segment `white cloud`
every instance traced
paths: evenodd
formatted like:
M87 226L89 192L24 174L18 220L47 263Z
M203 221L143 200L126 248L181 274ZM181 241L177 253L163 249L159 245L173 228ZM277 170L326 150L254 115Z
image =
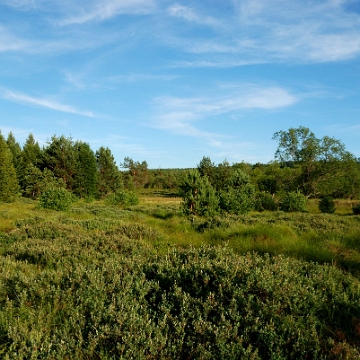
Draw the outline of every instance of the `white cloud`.
M221 67L226 63L229 67L241 63L261 61L265 63L289 61L302 62L327 62L340 61L354 58L360 55L360 15L355 12L349 12L347 6L352 0L324 0L320 2L311 0L232 0L235 11L231 12L220 12L211 17L211 5L196 12L191 8L182 5L176 4L168 9L169 15L184 18L190 22L201 23L211 19L211 23L224 25L218 28L214 27L212 33L196 34L196 36L185 36L175 30L171 34L167 33L163 35L163 39L171 46L179 48L188 53L194 54L198 57L191 61L192 65ZM227 55L227 62L218 55Z
M57 111L68 113L75 114L88 117L95 117L95 114L89 111L85 111L79 110L69 105L63 104L50 99L33 97L25 94L11 91L7 90L1 90L0 97L4 99L28 105L32 105L41 107Z
M178 78L178 76L176 75L162 75L150 74L132 73L128 73L130 74L113 76L108 79L111 81L130 82L151 81L171 81Z
M207 16L202 14L198 14L194 9L189 7L177 4L174 4L168 8L168 12L170 16L181 18L185 19L187 21L209 26L214 27L222 26L221 22L217 19L215 17Z
M262 87L250 84L242 84L223 89L217 89L219 93L227 92L227 94L216 96L185 98L179 98L166 96L157 98L155 102L157 113L155 124L157 128L188 136L206 138L214 140L223 136L216 134L201 130L194 126L194 123L205 118L225 114L235 113L241 111L258 109L267 110L273 110L292 105L298 101L298 98L286 90L277 86L269 87Z

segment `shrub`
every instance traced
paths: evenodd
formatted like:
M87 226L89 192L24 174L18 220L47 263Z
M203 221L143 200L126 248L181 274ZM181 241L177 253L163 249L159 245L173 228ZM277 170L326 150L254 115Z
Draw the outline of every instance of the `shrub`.
M326 196L320 200L318 207L321 212L324 213L332 214L335 213L336 208L335 203L332 197L328 196Z
M219 192L220 204L220 209L228 213L239 214L245 214L254 208L255 198L255 188L250 182L249 176L241 170L237 168L232 174L229 180L224 189Z
M210 183L207 177L201 177L199 171L195 170L192 170L185 174L181 182L180 187L183 199L183 204L182 204L184 213L189 215L212 216L218 212L218 208L219 200L215 190Z
M272 211L276 211L278 208L278 206L273 197L270 193L266 192L260 192L256 194L255 206L255 210L260 212L266 210Z
M239 215L240 214L246 214L254 208L255 196L254 198L255 190L254 186L250 184L246 184L240 188L230 188L225 191L220 191L220 208L224 211L230 213Z
M111 205L119 205L128 206L135 205L139 204L139 199L137 195L133 192L131 191L127 192L123 191L117 191L113 193L108 195L105 199L106 204Z
M356 215L360 215L360 203L359 203L352 208L354 214Z
M301 193L298 191L296 192L287 192L279 201L279 206L280 210L287 212L306 212L307 210L307 200L305 196Z
M49 188L42 192L39 201L39 207L46 209L50 209L60 211L64 211L69 210L73 201L73 196L70 192L63 188Z

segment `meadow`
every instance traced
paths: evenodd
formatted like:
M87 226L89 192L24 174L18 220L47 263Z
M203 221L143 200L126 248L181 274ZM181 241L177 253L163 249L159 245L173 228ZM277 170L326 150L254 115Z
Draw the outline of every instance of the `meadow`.
M350 201L336 200L336 214L321 214L317 207L317 200L310 200L308 213L262 212L206 218L182 215L180 208L181 198L163 191L139 193L140 204L126 207L105 205L102 201L74 203L69 211L40 210L36 201L21 199L14 203L0 204L0 357L6 359L329 359L360 359L360 216L353 215Z

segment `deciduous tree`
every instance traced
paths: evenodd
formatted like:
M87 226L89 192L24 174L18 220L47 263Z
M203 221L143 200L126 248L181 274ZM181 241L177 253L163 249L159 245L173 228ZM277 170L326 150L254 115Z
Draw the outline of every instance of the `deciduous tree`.
M290 163L301 168L301 175L296 179L298 187L306 196L315 196L319 194L319 185L324 182L329 181L340 174L348 163L353 157L345 148L344 144L340 141L330 137L326 136L320 139L316 138L314 134L307 127L301 127L297 128L291 128L287 131L279 131L274 134L273 139L280 142L274 156L283 163Z

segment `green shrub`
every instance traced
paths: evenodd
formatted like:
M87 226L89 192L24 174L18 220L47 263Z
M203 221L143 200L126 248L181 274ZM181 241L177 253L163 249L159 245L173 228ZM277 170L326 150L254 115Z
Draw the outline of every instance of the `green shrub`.
M318 207L321 212L324 213L332 214L335 213L336 208L335 203L332 197L328 196L326 196L320 200Z
M215 215L218 211L219 200L215 190L210 183L208 177L201 177L199 171L195 170L191 170L183 176L180 186L183 201L182 205L184 213L188 215L211 216Z
M127 192L123 191L118 191L116 192L108 195L105 199L105 203L109 205L121 205L125 206L138 205L139 203L139 199L137 195L133 192L131 191Z
M270 193L266 192L260 192L256 194L255 206L255 210L260 212L265 210L274 211L278 210L278 206L274 198Z
M220 208L224 211L231 214L245 214L254 209L255 197L254 198L255 191L255 187L249 184L247 184L240 188L230 188L224 191L220 191L219 198L220 196Z
M224 189L225 190L220 190L219 194L220 202L219 202L221 210L225 211L225 212L239 215L240 214L245 214L250 211L254 209L255 197L255 187L250 183L250 179L248 175L238 168L236 171L234 171Z
M359 279L332 265L326 266L282 256L253 254L237 255L229 247L169 248L166 253L156 251L152 246L162 233L135 219L127 223L122 214L132 212L113 207L83 204L84 208L92 214L101 209L109 212L95 218L77 218L78 213L51 215L51 219L34 217L16 220L16 230L0 235L1 248L0 265L0 358L9 359L204 359L279 359L358 360L360 355L360 298ZM357 230L359 222L353 217L340 218L334 215L287 214L276 212L270 214L230 215L225 218L211 217L205 228L227 230L227 225L242 222L253 242L275 239L272 230L267 231L275 221L290 236L296 233L282 225L286 222L295 226L332 229L352 222ZM178 235L172 229L173 218L166 227L172 238ZM265 237L261 238L256 225L263 226ZM346 234L347 227L342 227L339 233ZM205 218L196 217L195 221L203 222ZM237 231L236 237L246 233Z
M305 196L301 193L298 191L296 192L287 192L279 201L279 206L280 210L287 212L306 212L307 210L307 200Z
M50 209L60 211L64 211L69 210L73 201L73 196L70 192L63 188L49 188L42 192L39 201L39 207L46 209Z

